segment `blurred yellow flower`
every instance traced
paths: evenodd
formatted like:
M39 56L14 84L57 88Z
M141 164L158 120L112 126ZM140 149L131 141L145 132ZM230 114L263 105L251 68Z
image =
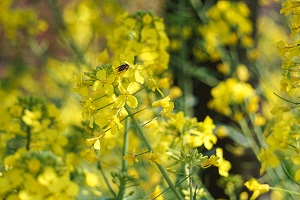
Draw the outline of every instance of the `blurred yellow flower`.
M250 179L252 180L247 181L244 185L251 191L253 191L253 193L251 197L250 196L250 200L254 200L260 196L260 195L269 191L269 185L267 184L261 184L254 178Z
M164 200L164 199L161 193L162 192L159 185L158 185L155 187L155 191L154 189L153 193L150 194L150 200L155 200L153 199L158 200Z
M154 165L155 163L160 164L162 164L162 162L159 155L155 153L151 152L149 152L149 158L151 165Z
M135 162L137 163L138 162L137 155L135 152L136 149L134 148L132 149L130 149L128 153L128 155L123 156L123 159L128 161L129 165L132 166L134 161Z

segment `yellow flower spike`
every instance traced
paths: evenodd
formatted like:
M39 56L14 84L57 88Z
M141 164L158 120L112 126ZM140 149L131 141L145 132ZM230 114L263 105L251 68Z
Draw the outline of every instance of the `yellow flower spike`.
M154 165L155 163L160 164L162 164L162 162L159 155L155 153L151 152L149 152L149 158L151 165Z
M267 184L261 184L254 178L250 179L252 180L247 181L244 185L251 191L253 191L253 193L251 197L250 196L250 200L254 200L260 196L260 195L265 193L269 191L269 185Z
M123 159L128 161L129 165L132 166L134 161L135 162L137 163L138 162L137 155L135 151L136 149L134 148L129 150L128 155L123 156Z

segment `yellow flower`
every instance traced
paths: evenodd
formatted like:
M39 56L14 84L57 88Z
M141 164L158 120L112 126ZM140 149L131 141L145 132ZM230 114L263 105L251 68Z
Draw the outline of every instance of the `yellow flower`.
M88 146L90 146L94 145L94 149L100 150L100 139L105 136L105 132L102 132L100 133L94 137L89 139L86 139L86 142Z
M254 125L259 126L264 126L266 123L266 118L262 116L262 115L258 113L258 114L255 115L254 121Z
M170 90L170 94L169 95L171 100L177 99L178 98L182 96L182 90L177 86L172 86Z
M39 120L41 117L42 113L39 111L33 111L33 112L27 109L25 111L25 115L22 116L22 119L26 125L33 127L37 127L41 126Z
M160 107L160 105L163 109L160 113L161 116L166 116L170 118L174 118L177 116L173 113L170 112L172 112L174 107L174 103L172 102L170 102L170 97L168 96L164 98L159 100L152 103L152 105L155 109L155 107Z
M209 150L212 149L213 145L216 144L217 140L217 138L213 133L213 129L215 129L215 125L213 124L213 120L208 116L207 115L203 122L200 122L199 125L199 129L203 134L203 141L205 148Z
M116 77L115 75L111 74L112 75L107 75L106 70L99 70L96 75L98 79L94 82L93 89L95 90L102 89L100 88L104 87L104 92L109 95L112 95L114 92L114 88L112 84L114 81Z
M40 170L40 165L41 165L39 160L35 159L31 159L30 161L29 159L28 165L28 169L31 173L35 173L38 172L39 168Z
M152 16L148 13L144 15L142 19L144 24L149 25L152 21Z
M60 192L68 185L70 181L68 173L63 174L65 175L59 176L57 173L53 168L49 167L47 167L42 174L39 175L37 179L40 184L46 187L47 187L50 192Z
M207 168L213 165L217 166L220 164L218 163L219 157L215 155L211 155L210 158L207 159L201 162L200 166L203 168Z
M164 96L164 95L162 91L160 90L159 86L158 81L153 78L151 74L150 73L149 81L147 87L153 91L154 92L157 90L160 94L163 98Z
M231 167L231 163L223 158L223 149L219 148L217 148L216 151L216 157L217 155L220 159L218 160L219 164L218 166L219 172L220 175L226 177L229 175L228 171L230 170L232 166Z
M128 161L129 165L132 166L134 161L135 162L137 163L138 161L135 151L135 148L132 148L134 149L129 150L128 155L123 156L123 159Z
M268 192L269 190L269 185L267 184L259 184L259 182L254 178L250 179L252 180L247 181L244 185L251 191L253 191L253 193L251 197L250 196L250 200L254 200L259 196L264 193Z
M243 81L244 82L248 81L248 80L250 76L250 74L246 66L244 65L238 65L237 67L236 74L239 80Z
M102 128L107 128L108 131L109 126L111 130L111 134L114 135L122 128L123 128L123 126L120 122L120 121L116 116L111 113L105 113L100 116L99 116L95 119L95 123L99 125Z
M121 84L118 85L118 88L121 93L117 98L114 104L116 106L114 107L120 108L124 106L125 104L125 103L131 108L136 108L138 104L138 102L135 96L132 95L140 88L140 85L138 83L134 82L127 84L127 86L125 90Z
M162 162L159 155L155 153L151 152L149 152L149 159L152 165L156 164L154 163L161 164Z
M75 80L75 88L72 89L73 92L76 92L81 95L85 97L88 95L88 88L83 85L82 76L82 75L81 73L78 77L75 75L74 74Z
M257 157L258 157L259 161L261 161L262 164L261 165L260 174L262 174L265 170L267 166L269 166L273 168L278 166L280 165L280 161L273 152L269 150L265 150L264 148L261 148L260 152Z
M99 176L93 173L89 172L86 171L85 174L85 184L86 182L87 186L92 187L96 187L100 185L98 177Z
M161 193L162 192L159 185L158 184L155 188L155 189L153 193L151 193L150 198L152 200L152 199L159 200L164 200L164 199Z

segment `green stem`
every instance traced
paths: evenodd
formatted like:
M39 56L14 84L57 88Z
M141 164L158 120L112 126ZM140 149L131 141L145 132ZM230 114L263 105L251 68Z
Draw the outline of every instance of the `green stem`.
M127 118L125 122L124 140L124 141L122 153L122 173L126 174L127 172L127 163L123 158L123 156L127 154L129 139L129 119ZM118 198L119 199L123 199L126 187L125 183L122 184L122 181L119 189Z
M195 173L195 170L192 174L186 177L175 185L176 187L180 185L182 184L180 183L183 183L185 181L191 176ZM155 197L152 199L155 200L156 199L164 193L169 189L169 187L167 188ZM182 174L185 175L187 174Z
M201 179L199 179L198 186L199 184L200 188L203 188L205 193L205 196L206 200L214 200L215 199L208 190L207 188L203 183Z
M47 1L55 20L58 29L61 30L60 32L62 36L65 43L71 47L71 48L76 55L76 60L77 58L81 65L77 64L78 68L83 64L83 65L87 65L87 62L84 57L85 54L77 47L77 45L73 39L68 35L66 26L60 9L55 0L49 0Z
M147 152L143 152L135 155L136 157L149 153L151 151L145 151Z
M110 191L113 195L115 198L116 196L116 195L111 186L109 183L108 179L105 174L102 168L101 163L99 160L98 164L98 168L100 171L108 187Z
M144 108L140 110L139 110L132 114L134 115L138 114L138 113L143 111L147 109L152 107L153 106L149 106ZM121 122L129 117L127 116L122 119L119 121Z
M248 126L247 122L246 121L244 117L243 119L239 121L239 124L242 129L243 132L248 139L248 141L255 155L258 155L260 150L259 151L258 145L257 145L255 140L249 127Z
M30 149L31 135L31 128L28 126L26 126L27 131L26 129L27 137L27 141L26 148L28 152Z
M144 133L140 125L132 113L130 109L126 104L124 107L126 110L136 128L141 138L146 146L148 150L154 152L154 151L149 141L144 134ZM177 199L182 200L182 198L180 194L177 189L176 189L169 176L167 172L163 166L157 163L156 164L157 166L168 184L170 188L173 192Z
M150 120L142 125L140 126L143 127L150 123L159 117L154 117L154 118Z
M275 93L273 94L275 95L281 99L285 101L293 104L298 105L300 104L300 102L294 102L284 98Z
M256 156L258 155L260 151L259 146L256 142L254 137L249 126L248 125L247 120L246 122L245 118L241 120L240 119L239 123L241 127L243 132L245 135L246 136L251 148ZM267 168L266 170L269 178L272 182L276 183L276 180L277 182L279 176L277 174L275 169L269 169Z
M192 176L190 176L192 173L192 168L190 164L189 168L188 172L189 170L189 180L188 178L189 182L190 195L190 199L192 200L193 198L193 193L192 180Z
M124 140L124 144L123 147L122 156L123 156L124 156L127 154L129 139L129 119L127 118L125 122ZM123 157L122 158L122 172L126 172L127 170L127 163L123 158Z
M274 190L281 191L291 194L294 194L300 196L300 193L298 192L293 191L284 189L282 188L273 187L269 187L270 190Z

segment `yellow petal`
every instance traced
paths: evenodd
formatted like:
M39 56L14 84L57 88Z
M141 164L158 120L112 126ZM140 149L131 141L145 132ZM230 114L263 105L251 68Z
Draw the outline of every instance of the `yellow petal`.
M121 95L119 96L118 96L114 104L115 106L115 107L119 108L124 106L126 99L126 95Z
M99 70L96 75L99 80L107 79L106 78L106 71L104 70Z
M132 108L136 108L138 104L138 102L136 98L137 97L135 97L131 95L130 94L127 98L127 102L126 102L129 107Z
M100 140L97 140L94 144L94 149L99 150L100 150L101 146L100 145Z
M129 84L127 88L127 91L131 94L132 94L137 91L140 87L140 84L136 82L133 82Z

